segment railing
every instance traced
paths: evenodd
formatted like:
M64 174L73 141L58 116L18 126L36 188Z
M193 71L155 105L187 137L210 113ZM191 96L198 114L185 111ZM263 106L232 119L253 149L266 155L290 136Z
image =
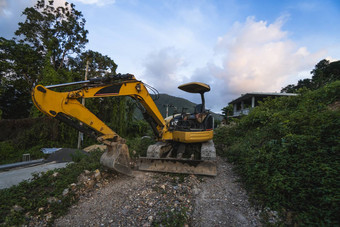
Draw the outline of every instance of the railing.
M236 117L242 115L248 115L251 109L252 108L245 108L245 109L237 111L233 113L233 117Z

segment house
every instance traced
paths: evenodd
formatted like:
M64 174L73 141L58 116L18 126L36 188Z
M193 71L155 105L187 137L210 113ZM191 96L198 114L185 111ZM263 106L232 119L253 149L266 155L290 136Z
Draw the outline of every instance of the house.
M265 98L272 97L292 96L296 96L298 94L290 93L267 93L255 92L253 93L249 93L243 94L238 98L228 103L233 105L233 116L229 116L232 117L238 117L242 115L248 115L250 110L258 105L259 101L263 101Z

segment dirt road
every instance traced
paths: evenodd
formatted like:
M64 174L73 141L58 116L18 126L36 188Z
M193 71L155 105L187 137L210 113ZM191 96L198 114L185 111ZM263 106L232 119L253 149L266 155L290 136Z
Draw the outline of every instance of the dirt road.
M218 174L216 178L208 177L202 177L152 173L134 171L134 177L130 177L119 175L111 180L106 185L97 185L97 189L93 190L82 197L78 203L70 209L69 214L56 220L55 226L150 226L154 224L166 224L184 226L260 226L258 212L249 204L247 196L245 192L236 181L237 177L232 170L232 166L226 162L222 158L218 158Z
M192 226L260 226L259 216L259 212L252 207L249 202L245 191L237 181L237 177L232 170L232 165L221 158L218 158L218 175L214 178L206 178L199 186L195 200L193 215Z

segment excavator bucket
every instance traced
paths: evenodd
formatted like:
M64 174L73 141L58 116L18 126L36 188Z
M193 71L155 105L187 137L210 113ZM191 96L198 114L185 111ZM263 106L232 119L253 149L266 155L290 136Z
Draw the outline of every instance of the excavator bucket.
M130 162L130 158L129 154L128 147L126 144L116 143L114 142L110 144L112 145L107 145L107 149L103 154L100 159L100 163L106 167L114 170L120 173L127 175L132 176L132 171L130 167L129 168Z

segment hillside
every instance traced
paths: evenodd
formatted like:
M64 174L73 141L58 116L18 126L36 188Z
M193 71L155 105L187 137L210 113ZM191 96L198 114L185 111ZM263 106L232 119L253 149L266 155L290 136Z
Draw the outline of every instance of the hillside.
M159 94L159 98L156 100L154 100L157 106L163 117L166 117L166 105L171 105L174 107L169 107L168 110L168 116L169 116L175 113L188 112L193 112L194 108L197 104L190 101L186 99L169 95L167 94ZM136 108L134 115L138 120L143 119L142 114L138 108ZM212 112L213 116L214 116L215 120L221 120L221 116ZM153 99L156 96L152 95Z
M295 97L283 97L267 101L252 110L249 115L241 119L236 124L216 130L215 142L218 151L224 150L219 154L226 156L228 160L236 164L236 169L252 198L264 207L278 211L283 221L282 225L297 226L339 226L338 216L339 212L339 177L340 165L339 161L340 111L339 107L340 97L340 80L313 91L306 89L300 91L300 95Z

